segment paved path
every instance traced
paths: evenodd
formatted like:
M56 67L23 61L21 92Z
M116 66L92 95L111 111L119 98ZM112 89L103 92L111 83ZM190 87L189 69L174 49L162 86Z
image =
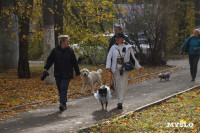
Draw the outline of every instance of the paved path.
M200 75L197 73L197 78L195 82L190 81L189 71L188 60L182 60L178 61L169 61L168 64L173 65L180 66L184 68L184 70L178 71L171 74L170 81L165 82L165 81L160 82L158 78L155 78L132 85L128 87L126 98L123 105L124 107L123 111L116 109L117 104L117 100L115 94L112 99L109 103L107 112L101 110L101 105L92 95L70 100L68 103L68 109L62 113L58 109L59 104L57 103L51 106L42 107L37 109L22 113L13 117L9 118L4 121L0 121L0 133L20 133L24 132L29 133L64 133L71 130L76 130L81 127L85 127L95 123L105 118L109 118L114 114L118 114L127 111L133 110L137 108L153 102L160 99L170 95L184 90L191 87L195 86L200 83Z

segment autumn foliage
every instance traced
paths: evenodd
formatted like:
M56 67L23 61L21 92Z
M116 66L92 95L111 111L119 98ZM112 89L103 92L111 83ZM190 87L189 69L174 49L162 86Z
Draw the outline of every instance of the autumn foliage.
M16 113L40 106L41 105L51 104L57 102L58 102L58 92L56 86L57 85L48 85L41 81L40 78L42 74L43 68L43 66L32 66L31 69L31 74L32 78L30 79L18 79L16 70L11 70L0 74L0 90L1 94L0 99L0 110L4 110L21 105L23 105L29 103L37 102L43 100L51 98L55 98L52 100L48 101L33 105L34 106L27 106L24 108L15 110L11 110L3 113L0 113L0 118L7 117L8 115ZM162 70L167 68L169 67L161 67L157 68L153 67L146 67L144 71L145 72L141 74L136 70L132 71L130 75L129 85L130 84L134 84L134 83L149 79L153 77L158 77L155 74L136 79L133 77L135 77L148 74L153 72ZM69 94L71 93L75 93L76 94L70 95L67 97L69 98L73 98L78 97L83 95L87 95L91 93L89 87L87 87L86 92L82 93L77 93L74 92L80 92L82 89L82 81L80 76L71 80L68 91ZM99 69L99 68L103 70L102 76L102 80L103 84L106 80L106 84L110 84L111 77L110 73L107 73L105 69L105 65L96 66L82 65L84 66L80 66L80 69L84 68L88 68L91 71L95 71ZM98 87L98 84L95 86Z

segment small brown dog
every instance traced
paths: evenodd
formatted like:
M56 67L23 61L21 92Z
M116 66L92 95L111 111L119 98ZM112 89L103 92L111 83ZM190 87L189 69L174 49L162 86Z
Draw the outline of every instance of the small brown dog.
M160 81L163 79L165 79L165 82L166 80L169 81L170 75L170 73L168 72L166 73L160 73L159 75Z

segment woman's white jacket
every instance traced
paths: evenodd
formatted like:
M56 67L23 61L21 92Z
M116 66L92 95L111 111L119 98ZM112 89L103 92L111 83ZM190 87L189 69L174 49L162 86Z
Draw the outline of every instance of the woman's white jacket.
M113 73L115 73L117 65L117 58L119 54L119 50L118 52L119 47L118 44L114 44L116 45L113 45L109 51L108 56L107 54L106 68L110 68L111 69ZM130 53L135 61L135 67L137 70L141 68L141 67L134 55L133 49L132 48L130 44L126 44L125 46L126 48L126 52L124 58L124 62L129 62L130 60Z

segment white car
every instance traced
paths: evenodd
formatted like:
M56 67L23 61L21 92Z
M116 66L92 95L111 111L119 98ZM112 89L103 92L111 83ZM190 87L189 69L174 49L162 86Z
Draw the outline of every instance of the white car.
M138 38L139 43L140 45L139 46L141 50L142 48L142 53L146 55L150 54L149 53L150 47L146 38L142 37L140 38ZM139 49L138 48L134 43L133 48L135 50L135 54L139 53Z

